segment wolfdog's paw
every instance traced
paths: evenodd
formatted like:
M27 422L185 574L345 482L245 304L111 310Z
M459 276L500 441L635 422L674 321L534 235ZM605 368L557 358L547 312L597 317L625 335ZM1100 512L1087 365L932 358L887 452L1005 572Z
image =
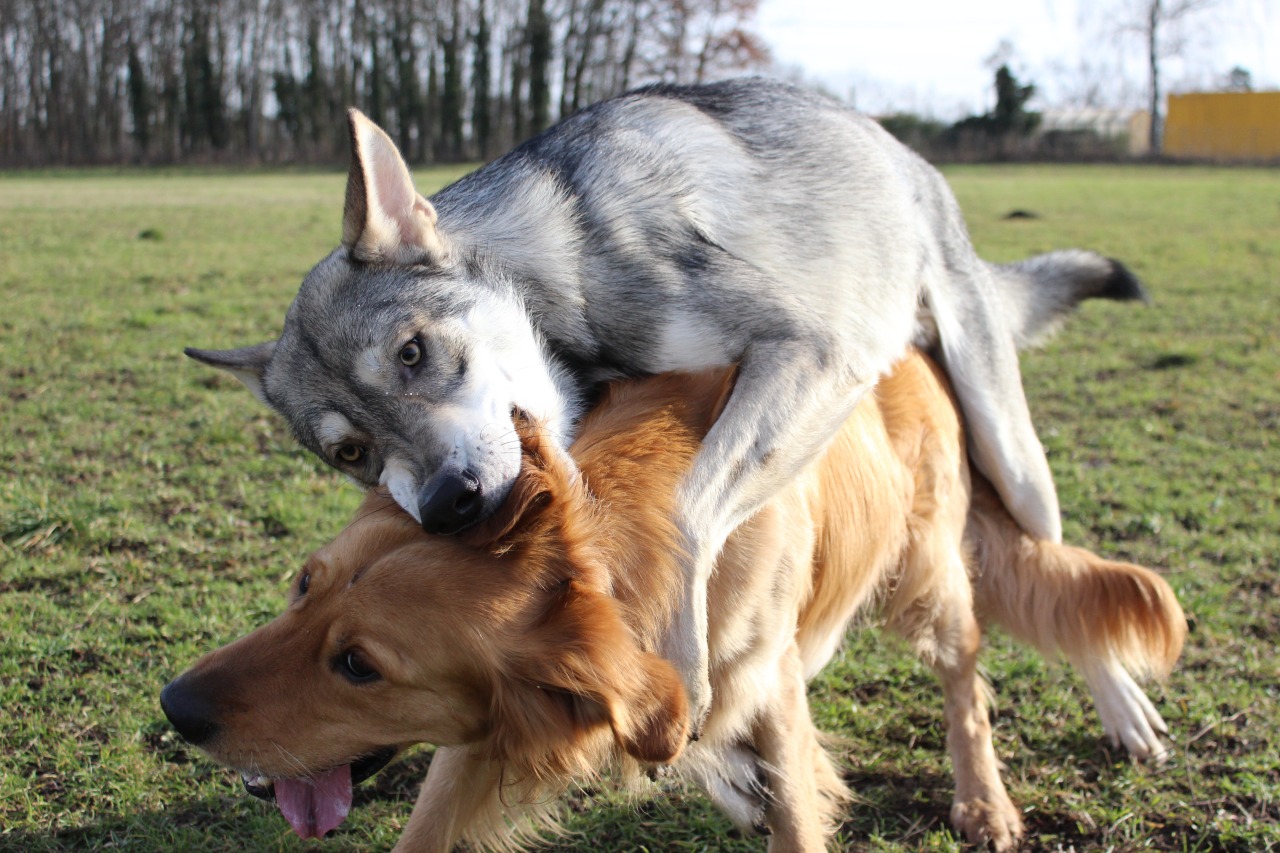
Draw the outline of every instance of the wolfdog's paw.
M1109 741L1116 747L1122 746L1137 760L1160 764L1170 756L1170 746L1166 739L1168 728L1161 716L1142 688L1117 660L1107 659L1102 661L1080 666L1093 695L1098 713Z
M690 741L701 740L710 714L712 702L712 689L710 683L706 650L703 648L700 659L681 660L677 665L680 670L685 687L690 716Z
M705 625L684 612L688 607L677 613L663 645L662 656L666 658L677 668L684 686L690 714L690 741L701 740L710 713L712 701L712 690L709 677L709 661Z
M707 790L711 797L738 827L763 836L771 835L768 812L772 797L767 773L759 755L748 745L736 744L720 749L713 777L708 780Z
M695 705L692 697L689 698L690 704L690 716L689 741L693 743L702 739L710 713L710 687L708 686L705 693L706 701L701 706Z
M976 799L954 802L951 811L951 822L970 844L987 845L999 853L1016 849L1023 835L1024 830L1019 812L1006 797L991 801Z

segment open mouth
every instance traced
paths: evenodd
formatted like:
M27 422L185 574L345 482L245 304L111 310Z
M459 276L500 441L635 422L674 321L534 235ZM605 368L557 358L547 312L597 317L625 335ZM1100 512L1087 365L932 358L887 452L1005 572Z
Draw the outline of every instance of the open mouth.
M301 838L320 838L343 822L350 811L354 786L371 777L384 767L399 751L397 747L385 747L318 775L302 778L278 779L242 774L243 785L248 793L263 800L274 800L289 824Z

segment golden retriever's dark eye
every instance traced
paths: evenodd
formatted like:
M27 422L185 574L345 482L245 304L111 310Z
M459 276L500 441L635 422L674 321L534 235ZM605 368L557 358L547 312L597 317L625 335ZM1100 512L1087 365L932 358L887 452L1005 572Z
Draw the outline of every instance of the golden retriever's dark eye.
M358 445L346 444L339 447L337 453L338 459L347 464L354 464L362 460L365 454L365 449Z
M399 353L399 360L406 366L411 367L415 366L421 361L423 353L422 345L418 339L414 338L405 344L401 349Z
M358 684L371 682L380 678L379 673L369 664L358 650L349 650L339 656L338 669L348 680Z
M309 572L304 572L300 579L299 578L298 591L299 595L305 595L308 591L311 579L311 576Z

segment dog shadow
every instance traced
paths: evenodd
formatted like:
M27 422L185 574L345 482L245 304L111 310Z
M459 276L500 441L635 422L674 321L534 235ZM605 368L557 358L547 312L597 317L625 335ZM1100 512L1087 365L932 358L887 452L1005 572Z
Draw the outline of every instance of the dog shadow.
M341 828L319 844L298 839L272 804L262 802L237 789L239 785L229 778L226 794L170 803L163 808L126 815L111 815L89 824L38 832L24 831L0 832L0 852L45 853L123 848L136 851L193 851L260 850L266 851L321 850L336 853L371 849L367 834L359 830L360 817L375 808L380 815L395 814L403 821L408 817L418 790L430 764L431 752L421 751L396 762L354 791L351 826Z
M302 850L303 846L278 814L248 796L228 795L170 804L164 809L125 815L114 815L90 824L41 832L18 831L0 834L0 851L31 853L117 849L141 851L221 851L233 849L250 850Z
M956 785L949 761L942 760L937 768L907 764L891 767L880 764L872 768L858 768L858 754L849 753L843 777L854 798L839 829L836 846L843 851L879 850L882 845L875 840L887 840L906 849L936 849L939 833L948 834L957 848L970 849L950 824L950 810ZM1124 750L1111 747L1094 733L1072 729L1056 732L1051 745L1055 754L1069 754L1082 779L1090 783L1103 782L1121 773L1130 762ZM1026 816L1028 835L1019 849L1023 851L1059 850L1064 839L1078 845L1076 849L1087 849L1098 840L1080 834L1076 813L1052 814L1041 808ZM1022 752L1001 756L1006 783L1021 776L1026 766L1037 763L1035 748L1024 743ZM1017 804L1017 790L1010 790ZM1052 839L1052 843L1040 843L1045 839Z
M432 751L424 748L398 760L354 790L351 814L347 822L320 842L299 840L273 805L250 797L228 773L225 794L169 802L159 808L128 814L111 814L78 826L41 831L0 831L0 853L49 853L67 851L123 849L146 852L248 850L338 853L390 849L408 818L431 763ZM763 849L757 838L744 838L702 795L679 789L632 798L613 798L607 785L597 790L575 789L565 796L565 836L530 848L545 853L596 853L600 850L664 849L669 840L682 849L749 851Z
M387 848L408 816L431 763L432 752L424 749L395 762L354 791L352 821L319 844L298 840L274 807L228 787L228 794L167 804L165 808L128 815L113 815L91 824L43 832L20 831L0 834L0 851L72 851L123 848L138 851L307 850L340 852L372 849L368 824L396 824ZM541 851L595 851L680 842L680 849L762 850L761 839L743 837L702 795L678 786L623 802L582 790L569 796L567 811L569 835L535 848ZM874 839L889 839L912 850L940 832L950 832L949 811L954 782L949 772L920 767L846 768L844 778L854 795L835 840L839 849L852 851L875 849ZM1093 736L1063 733L1064 746L1092 759L1090 770L1098 776L1109 776L1115 756ZM1067 818L1040 813L1032 821L1033 833L1070 837L1075 829Z
M847 766L842 776L853 796L837 834L838 849L850 851L872 849L870 839L889 839L910 849L920 842L926 834L950 830L949 813L954 782L950 775L921 768L904 769L879 767L866 770Z

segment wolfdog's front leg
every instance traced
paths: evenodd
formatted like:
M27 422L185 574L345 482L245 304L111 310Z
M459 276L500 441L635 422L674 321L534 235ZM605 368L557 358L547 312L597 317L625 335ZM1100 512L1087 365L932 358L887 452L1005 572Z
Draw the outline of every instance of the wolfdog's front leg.
M695 734L709 709L711 700L708 676L707 584L718 553L731 532L822 451L877 378L871 371L854 371L829 342L774 341L748 351L740 364L736 385L721 416L709 432L678 495L677 518L686 542L684 599L665 641L664 654L680 668L688 691Z

